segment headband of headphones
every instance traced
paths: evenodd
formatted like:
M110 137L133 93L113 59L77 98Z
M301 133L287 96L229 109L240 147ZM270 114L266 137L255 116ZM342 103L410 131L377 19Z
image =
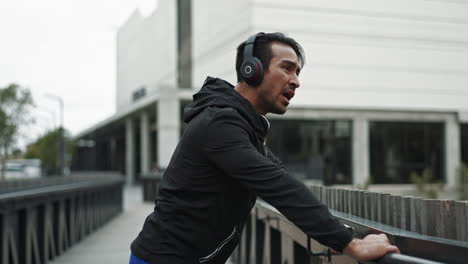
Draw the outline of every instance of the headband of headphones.
M257 39L257 34L251 36L246 40L244 50L244 61L253 57L253 51L255 43L256 37Z
M244 53L243 62L240 68L240 72L246 83L253 86L257 86L262 82L263 78L263 67L261 61L256 57L253 54L255 43L257 36L263 33L259 33L251 36L246 40L244 48Z

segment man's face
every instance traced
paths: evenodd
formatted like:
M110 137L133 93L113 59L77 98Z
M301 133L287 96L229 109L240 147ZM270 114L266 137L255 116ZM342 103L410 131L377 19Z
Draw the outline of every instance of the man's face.
M301 69L299 63L297 55L289 45L277 42L271 43L272 57L268 69L265 70L264 74L264 78L262 82L258 87L256 100L258 108L262 114L271 113L280 114L284 114L288 105L295 93L295 89L299 87L300 85L298 77Z

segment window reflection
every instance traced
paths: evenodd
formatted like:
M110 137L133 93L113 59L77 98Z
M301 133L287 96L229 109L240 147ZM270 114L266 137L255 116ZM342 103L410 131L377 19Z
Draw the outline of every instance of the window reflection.
M313 179L323 181L325 185L338 184L350 184L352 180L351 175L351 121L337 121L333 120L327 121L284 120L273 120L271 123L271 128L267 139L267 143L269 147L285 164L289 172L293 175L301 179Z
M443 123L421 123L399 122L370 122L370 158L371 176L374 183L410 183L410 177L411 172L416 172L420 175L424 169L428 168L432 170L434 180L439 180L444 178L443 168L444 164L443 159Z
M468 124L464 124L460 126L461 128L461 142L462 162L466 165L468 165Z

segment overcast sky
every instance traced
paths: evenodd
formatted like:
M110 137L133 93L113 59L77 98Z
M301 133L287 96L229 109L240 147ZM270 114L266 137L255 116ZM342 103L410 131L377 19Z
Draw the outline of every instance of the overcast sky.
M122 25L137 7L145 15L150 13L157 7L157 0L39 0L0 0L0 88L14 82L30 89L37 104L34 115L38 122L28 132L26 141L30 141L53 126L54 112L58 123L59 117L59 106L57 102L46 97L45 94L51 94L62 97L65 105L65 127L75 134L113 114L115 110L115 52L117 28Z

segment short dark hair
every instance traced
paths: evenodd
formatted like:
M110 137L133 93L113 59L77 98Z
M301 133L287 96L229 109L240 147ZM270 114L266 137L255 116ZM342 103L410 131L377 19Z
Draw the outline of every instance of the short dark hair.
M298 57L301 69L305 63L305 55L303 49L298 42L282 33L278 32L272 33L265 33L261 32L256 34L257 35L253 52L253 55L261 61L264 71L268 69L272 56L271 42L278 42L283 43L290 46L295 52ZM243 77L240 73L240 68L243 62L244 56L244 48L247 41L243 41L237 48L236 61L236 65L237 81L240 82L244 81Z

